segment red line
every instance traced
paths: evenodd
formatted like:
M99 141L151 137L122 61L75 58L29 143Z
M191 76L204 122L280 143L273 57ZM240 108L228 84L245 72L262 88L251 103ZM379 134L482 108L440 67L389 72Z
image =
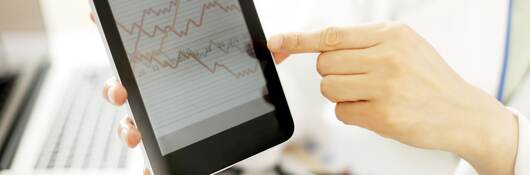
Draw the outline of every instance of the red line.
M129 56L130 63L134 65L138 64L141 62L146 61L150 63L154 62L153 61L152 58L161 55L166 55L164 54L172 50L165 51L157 50L159 51L155 51L148 53L136 53L128 54ZM210 50L210 51L215 49L219 50L224 53L227 54L231 51L232 48L236 49L240 51L249 52L246 50L242 50L242 48L233 43L233 39L230 39L227 41L231 43L225 44L226 40L221 42L222 43L218 43L212 40L210 40L209 45L205 47L200 48L199 50L205 49L206 50ZM194 54L198 54L196 53L183 52L181 49L178 53L188 53L186 54L179 54L181 55ZM199 54L200 55L195 55L197 56L201 55Z
M227 66L218 62L214 62L213 66L210 66L204 62L196 55L192 53L187 53L179 50L176 62L172 62L168 60L161 60L156 56L162 54L162 50L163 41L162 41L158 50L150 53L144 53L142 54L137 52L138 46L141 40L142 35L152 38L156 37L159 33L166 34L172 33L181 38L188 35L192 27L198 28L203 26L204 21L207 10L209 10L217 8L227 13L236 11L239 12L241 11L238 5L234 4L228 5L223 5L216 0L203 4L201 12L197 20L190 18L185 21L186 25L183 29L179 30L176 29L176 22L178 15L181 2L180 0L171 0L167 7L157 9L153 8L144 9L140 21L134 23L129 27L117 22L118 26L129 35L133 35L137 33L134 50L130 55L132 65L139 63L137 62L145 61L151 64L156 64L163 68L169 68L173 69L178 68L179 65L186 60L192 59L197 62L212 74L216 73L218 70L223 69L236 78L241 78L256 73L259 67L257 62L253 68L248 68L238 72L232 70ZM173 20L172 18L173 23L168 25L167 24L161 25L154 25L153 30L149 31L144 27L144 22L149 15L159 16L168 14L174 12ZM224 52L229 52L222 50L222 48L211 41L209 48L215 45Z
M227 66L218 62L214 62L213 66L210 66L201 60L194 54L188 53L181 51L179 51L178 55L177 60L173 63L167 60L162 60L152 55L146 56L148 55L137 55L136 58L148 61L152 63L153 62L158 65L162 68L168 68L175 69L179 67L180 63L181 63L187 60L192 59L199 63L202 66L211 73L214 74L221 68L225 70L237 79L251 75L257 72L259 67L259 63L257 63L251 68L247 68L243 70L238 72L234 71ZM139 57L144 57L142 58L137 58Z
M233 76L238 79L252 74L256 73L258 67L258 63L255 64L254 68L248 68L236 73L236 72L233 71L225 65L217 62L214 62L214 63L213 67L210 67L199 59L194 56L190 57L207 69L210 73L214 74L217 72L218 68L223 68Z
M168 6L157 10L151 8L143 10L143 14L139 23L133 23L130 28L129 28L118 22L117 23L120 28L128 34L131 35L135 34L137 30L138 32L137 40L135 45L134 52L136 52L138 48L138 44L140 40L142 33L150 38L156 37L159 32L164 34L171 33L175 34L177 37L181 38L187 36L193 26L197 28L203 26L204 18L206 11L211 9L218 8L228 13L229 12L237 11L240 12L240 8L235 4L225 6L217 1L213 1L203 4L201 14L198 20L195 20L191 18L187 19L185 27L181 30L177 30L174 25L175 23L171 26L167 25L154 25L154 29L148 32L144 25L145 17L152 14L158 16L169 13L174 9L177 14L180 3L180 0L174 0L170 1ZM175 19L177 16L175 14Z

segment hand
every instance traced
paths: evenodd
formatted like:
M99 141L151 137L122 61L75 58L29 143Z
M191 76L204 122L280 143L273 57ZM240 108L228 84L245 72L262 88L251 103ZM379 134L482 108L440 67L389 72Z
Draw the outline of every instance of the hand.
M141 141L141 132L137 129L135 124L130 116L125 116L120 122L118 129L118 134L122 141L130 148L135 148ZM125 89L119 81L114 78L107 80L103 89L103 97L110 103L117 106L122 106L127 100L127 93ZM144 175L150 175L149 171L146 167L144 170Z
M469 84L456 74L427 42L406 25L394 23L379 24L353 27L334 27L321 31L306 33L295 33L273 36L268 43L277 63L281 62L293 53L320 52L317 63L317 69L322 77L321 86L322 94L331 101L336 103L336 114L339 120L346 124L359 126L403 143L421 148L444 150L458 154L471 163L480 174L513 174L514 163L518 138L517 122L513 114L494 98Z
M130 148L135 148L141 141L141 132L137 129L135 124L130 116L125 116L120 122L118 129L118 134L122 141ZM110 103L117 106L122 106L127 100L127 92L121 83L116 78L112 78L107 80L104 86L103 91L103 97ZM90 18L94 23L96 19L95 13L91 11ZM145 168L144 171L144 175L149 175L150 173L149 169Z

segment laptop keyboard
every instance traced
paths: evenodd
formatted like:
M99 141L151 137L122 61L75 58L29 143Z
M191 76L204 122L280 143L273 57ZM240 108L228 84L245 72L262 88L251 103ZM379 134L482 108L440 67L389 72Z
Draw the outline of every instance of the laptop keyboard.
M85 71L72 79L68 89L64 93L61 106L57 112L53 125L48 132L48 136L35 167L37 169L125 169L127 166L129 154L125 145L121 143L116 131L118 126L119 121L126 113L124 108L119 108L109 104L102 98L101 91L104 81L111 76L111 72L99 71Z
M2 77L4 76L0 74L0 115L1 115L7 101L9 95L12 89L14 84L15 84L16 76L8 76Z

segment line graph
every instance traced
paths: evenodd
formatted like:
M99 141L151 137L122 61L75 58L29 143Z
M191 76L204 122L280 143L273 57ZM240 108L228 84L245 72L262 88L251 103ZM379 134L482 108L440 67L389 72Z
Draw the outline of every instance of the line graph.
M229 122L222 126L233 127L238 122L242 122L256 116L274 109L262 99L267 92L264 88L266 83L262 71L260 62L256 59L253 50L252 40L239 5L239 0L109 0L119 33L139 89L156 137L163 154L173 151L181 144L191 142L195 138L176 138L180 132L185 132L189 127L220 116L218 120ZM208 127L204 129L203 137L228 129ZM244 112L242 113L231 113L228 117L222 114L232 110ZM257 114L242 114L250 111ZM217 121L211 126L219 126ZM179 144L173 141L179 139ZM171 138L166 141L162 138ZM249 105L254 108L249 109Z
M142 14L139 21L132 22L129 26L117 20L118 27L126 34L130 36L134 36L134 48L127 54L130 56L131 62L134 66L143 61L154 65L142 64L151 68L151 71L157 71L161 68L170 68L175 69L180 62L193 58L208 71L212 73L216 73L218 68L222 68L231 74L236 78L241 78L241 75L248 75L256 72L256 65L240 71L234 71L226 65L218 62L214 63L212 67L205 66L204 62L200 60L199 55L189 52L178 51L177 55L178 59L172 62L167 60L162 60L161 55L167 58L170 52L180 48L165 49L165 42L171 34L177 39L189 36L192 28L198 29L204 25L206 15L209 10L217 10L224 13L236 12L241 13L240 7L235 3L222 3L217 0L210 1L202 3L198 17L181 17L181 13L182 4L181 0L171 0L163 7L159 8L153 7L147 8L142 10ZM149 51L138 51L138 48L144 40L157 37L158 35L162 35L159 47L154 48ZM172 15L169 24L155 24L147 30L146 23L150 16L158 17L164 15ZM177 28L177 21L179 20L186 24L181 28ZM136 71L141 75L147 74L146 69L143 71ZM211 42L210 48L216 43ZM230 47L238 47L232 44Z
M196 57L195 55L189 55L185 56L179 57L175 64L173 65L167 62L161 63L157 60L157 63L163 65L173 68L178 68L178 66L184 59L188 59L191 58L194 60L206 69L211 73L213 74L217 72L219 68L220 69L223 69L230 73L232 76L238 79L247 76L251 75L257 72L258 68L259 68L259 64L257 62L252 68L248 68L238 72L236 72L232 70L224 64L222 64L218 62L214 62L213 66L210 66Z
M211 1L206 3L202 5L202 8L198 19L189 18L185 20L185 26L181 29L177 29L176 26L179 13L179 9L181 2L180 0L173 0L169 2L168 6L159 9L149 8L143 10L143 13L139 22L134 22L130 27L126 27L123 23L117 22L118 26L128 34L131 35L137 35L134 50L132 51L136 52L138 48L139 43L141 40L142 34L152 38L156 36L160 33L165 34L164 38L161 43L160 49L164 48L163 47L163 42L170 32L179 38L188 36L192 27L198 28L203 26L204 21L207 10L219 9L227 13L230 12L240 12L240 8L236 4L224 5L217 1ZM147 16L151 15L158 16L174 13L172 19L172 23L168 25L154 25L152 30L148 31L144 25Z
M253 67L249 67L239 71L235 71L225 64L218 62L214 62L210 65L201 59L206 58L216 51L220 51L224 54L228 54L232 52L238 52L244 54L249 54L253 49L249 42L242 42L241 38L237 37L234 37L218 42L210 40L208 45L206 47L195 49L190 48L182 50L175 50L175 49L164 51L158 51L147 54L140 54L136 53L130 54L130 61L133 67L141 64L145 66L149 66L156 71L162 68L177 69L182 62L189 60L195 61L209 72L213 74L221 69L226 71L232 75L233 77L238 79L256 73L259 69L259 64L257 61ZM141 72L140 75L141 76L146 72ZM171 54L172 52L176 52L175 54ZM177 56L170 56L170 54Z

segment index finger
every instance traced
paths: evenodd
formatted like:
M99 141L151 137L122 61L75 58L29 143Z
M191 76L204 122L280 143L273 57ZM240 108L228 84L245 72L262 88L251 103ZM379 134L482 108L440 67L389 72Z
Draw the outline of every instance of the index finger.
M269 41L268 44L269 49L274 53L294 53L317 52L322 52L346 49L362 49L372 47L376 45L382 41L382 31L385 27L387 25L382 23L380 24L375 24L351 27L330 27L326 29L312 32L302 33L291 33L273 36Z

